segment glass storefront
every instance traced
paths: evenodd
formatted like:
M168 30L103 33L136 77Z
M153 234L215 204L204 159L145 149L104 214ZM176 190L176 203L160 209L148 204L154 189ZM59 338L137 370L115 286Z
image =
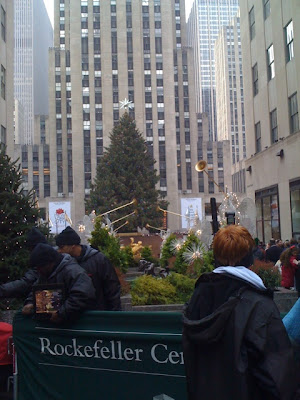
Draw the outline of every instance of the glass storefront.
M271 238L279 239L281 235L280 230L279 206L278 191L278 185L259 191L255 192L256 212L256 217L257 237L266 244Z
M297 181L290 182L290 197L291 209L292 231L292 236L297 239L300 239L300 180L295 180Z

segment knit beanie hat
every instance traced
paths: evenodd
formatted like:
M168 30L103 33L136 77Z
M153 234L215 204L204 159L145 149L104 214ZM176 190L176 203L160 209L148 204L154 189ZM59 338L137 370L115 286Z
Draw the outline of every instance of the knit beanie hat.
M26 245L29 247L34 247L39 243L47 243L47 241L45 237L40 231L38 228L34 227L27 233L26 240Z
M58 247L66 245L79 245L81 241L80 237L76 232L76 231L69 226L63 230L60 234L56 236L56 244Z
M53 247L47 244L42 243L38 243L32 252L30 256L29 264L31 268L43 267L50 263L55 262L55 265L56 264L62 260L63 256L56 251Z

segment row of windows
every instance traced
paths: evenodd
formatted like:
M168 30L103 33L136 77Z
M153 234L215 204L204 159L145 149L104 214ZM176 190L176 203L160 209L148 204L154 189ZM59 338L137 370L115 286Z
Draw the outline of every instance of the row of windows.
M290 129L290 133L292 134L299 131L299 116L298 112L297 91L289 99L289 107ZM278 132L277 113L277 109L275 109L270 112L270 116L271 142L272 144L278 141ZM255 124L255 146L256 154L262 150L261 141L261 126L260 122Z
M1 6L1 37L3 41L6 41L6 13L3 7Z
M293 21L290 21L284 29L285 36L286 50L286 60L287 62L294 58L294 46L293 42L294 38ZM254 5L249 12L249 21L250 39L253 40L256 35L255 28L255 20ZM272 75L274 71L274 75L275 77L275 71L272 70L272 66L270 67L271 61L273 57L273 64L274 62L274 54L273 45L271 45L268 50L268 64L272 71L268 73ZM264 12L265 20L270 14L270 0L264 0Z

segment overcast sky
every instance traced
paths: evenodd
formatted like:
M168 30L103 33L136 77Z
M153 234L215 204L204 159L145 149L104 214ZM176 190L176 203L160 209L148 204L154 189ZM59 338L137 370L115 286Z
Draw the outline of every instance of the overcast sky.
M54 0L44 0L45 5L47 9L48 14L51 22L52 26L54 26ZM185 0L186 8L186 18L188 18L189 12L192 4L194 0Z

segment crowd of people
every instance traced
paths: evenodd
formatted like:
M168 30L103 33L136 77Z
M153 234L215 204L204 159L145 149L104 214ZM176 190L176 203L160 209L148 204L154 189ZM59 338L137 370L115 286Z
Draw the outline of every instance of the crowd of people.
M253 254L254 260L264 261L272 263L277 267L281 275L281 286L287 289L292 290L296 289L300 298L300 238L298 241L293 238L290 240L283 241L280 239L276 240L272 239L265 245L257 239L255 239L255 246L253 250Z

